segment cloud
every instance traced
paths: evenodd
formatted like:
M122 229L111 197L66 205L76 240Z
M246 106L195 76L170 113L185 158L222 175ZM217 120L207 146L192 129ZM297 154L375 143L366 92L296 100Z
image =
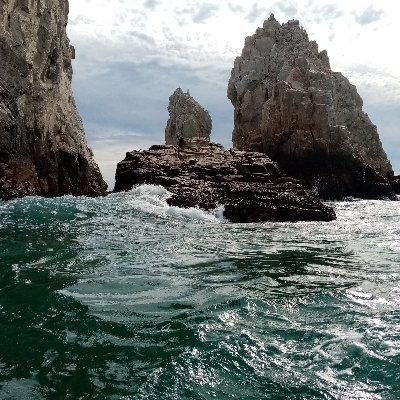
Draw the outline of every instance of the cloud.
M208 3L203 3L205 4L201 4L192 17L193 22L198 23L203 23L207 21L207 20L215 15L219 8L218 6Z
M157 0L146 0L144 3L144 7L149 9L152 10L153 10L159 5L159 1Z
M384 13L384 10L380 9L376 9L371 5L363 11L360 15L355 14L355 20L361 25L367 25L374 22L379 20Z
M141 41L147 42L147 44L154 46L155 46L155 39L152 37L148 35L138 31L132 31L128 32L128 34L135 38L139 39Z
M90 25L96 22L94 20L82 15L80 15L73 19L70 19L69 21L69 25L72 26L81 24Z
M321 7L317 7L313 10L317 13L325 20L337 19L338 18L344 15L344 11L339 9L337 5L331 4L327 4Z
M229 9L234 13L243 13L245 12L245 8L244 7L240 5L236 5L230 2L228 4Z
M177 20L180 25L187 25L189 18L193 22L197 24L203 24L207 22L211 18L218 14L219 6L209 3L196 3L191 6L176 11L178 17Z
M258 3L254 3L252 6L251 10L248 13L246 17L246 19L249 23L253 23L257 21L262 17L265 16L266 10L265 8L259 8Z
M352 64L341 72L354 84L363 89L369 100L369 104L386 104L390 105L397 102L400 105L400 83L398 77L382 70L361 64Z
M290 18L294 18L298 16L298 11L296 6L293 2L289 1L280 1L278 2L277 2L273 5L276 7L286 15L286 17Z

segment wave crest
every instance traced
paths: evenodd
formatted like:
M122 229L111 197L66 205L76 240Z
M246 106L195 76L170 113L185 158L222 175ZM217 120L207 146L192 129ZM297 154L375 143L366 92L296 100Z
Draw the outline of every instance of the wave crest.
M173 194L162 186L150 185L146 184L135 187L128 192L129 197L128 201L131 207L141 212L163 217L169 217L181 219L186 219L213 222L223 222L224 220L223 214L224 210L224 206L220 206L213 210L207 211L194 207L186 209L168 205L167 200Z

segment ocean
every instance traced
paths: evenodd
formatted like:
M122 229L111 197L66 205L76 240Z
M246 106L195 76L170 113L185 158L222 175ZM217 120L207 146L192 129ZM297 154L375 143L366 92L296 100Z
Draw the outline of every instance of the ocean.
M164 188L144 185L129 192L96 199L67 197L52 199L33 197L0 203L0 399L113 399L133 400L196 399L358 399L363 400L400 399L400 202L353 200L332 203L339 219L333 222L234 224L224 221L222 206L213 212L169 207L166 202L169 194Z

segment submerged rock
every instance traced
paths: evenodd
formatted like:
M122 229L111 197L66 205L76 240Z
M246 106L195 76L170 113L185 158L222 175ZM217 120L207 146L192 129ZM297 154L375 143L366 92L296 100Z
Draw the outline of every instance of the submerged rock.
M178 145L182 139L195 138L197 137L209 140L212 128L212 121L208 111L204 109L201 105L190 96L189 92L184 93L180 87L169 97L169 107L168 105L169 117L165 132L165 140L167 145Z
M173 194L168 200L168 204L185 208L196 207L208 210L224 205L224 217L233 222L294 221L330 221L336 218L333 209L323 204L297 181L281 174L277 166L265 155L261 153L225 150L221 145L210 143L207 138L181 139L181 146L163 145L152 146L149 150L128 152L125 159L117 165L115 192L130 190L134 185L147 184L161 185Z
M74 56L74 49L70 44L66 32L69 6L67 0L44 0L40 1L0 1L0 200L29 195L57 196L65 194L84 195L105 195L106 186L86 142L82 122L77 112L71 88L72 71L71 60Z
M272 16L258 29L254 35L246 38L242 55L235 60L228 87L228 96L235 108L233 139L234 146L240 150L257 151L263 152L279 165L284 173L299 178L306 186L325 198L340 198L346 196L369 198L395 197L389 181L393 176L392 168L382 147L376 127L362 110L363 102L356 89L341 73L332 71L326 51L319 52L317 43L309 40L306 32L296 19L282 25Z

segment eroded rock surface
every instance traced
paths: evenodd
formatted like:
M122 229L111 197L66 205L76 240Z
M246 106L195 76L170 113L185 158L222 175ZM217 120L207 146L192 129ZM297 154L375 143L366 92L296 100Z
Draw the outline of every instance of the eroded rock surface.
M117 165L115 191L126 191L136 185L145 184L161 185L171 192L172 196L168 201L170 205L187 208L196 206L206 210L213 209L220 205L225 205L224 217L233 222L292 221L307 220L329 221L336 218L333 209L323 204L297 181L281 174L277 166L265 154L232 150L226 151L221 145L210 143L206 137L181 140L181 146L165 145L152 146L149 150L128 152L125 159Z
M77 112L71 88L72 71L71 60L74 56L74 48L70 45L66 32L68 13L68 0L42 0L38 1L18 0L0 1L0 199L7 199L28 195L56 196L65 194L84 195L98 195L105 194L106 186L86 142L82 122Z
M349 196L369 198L394 197L389 180L393 177L392 168L382 147L376 127L362 110L363 102L356 89L341 73L332 72L326 51L319 52L317 42L309 40L308 35L296 19L282 25L272 16L258 29L254 35L246 38L242 55L235 60L228 87L228 96L235 108L233 139L234 146L239 149L264 152L279 165L284 173L301 179L306 186L325 198L338 198Z
M178 145L182 139L195 138L197 137L209 140L212 128L212 121L208 111L203 108L188 92L184 93L179 87L169 98L169 107L168 105L169 117L165 132L165 140L167 145Z

